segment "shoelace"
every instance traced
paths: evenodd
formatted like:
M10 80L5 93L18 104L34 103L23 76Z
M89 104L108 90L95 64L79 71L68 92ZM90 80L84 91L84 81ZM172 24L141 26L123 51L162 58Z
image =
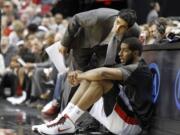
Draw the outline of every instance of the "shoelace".
M66 115L63 116L58 120L55 119L53 123L53 121L48 125L46 126L49 128L56 126L60 124L64 124L65 120L69 117ZM57 118L58 118L58 117L57 116Z
M60 113L55 119L50 121L47 123L45 124L48 126L54 124L52 123L56 123L60 120L58 119L61 119L62 115Z

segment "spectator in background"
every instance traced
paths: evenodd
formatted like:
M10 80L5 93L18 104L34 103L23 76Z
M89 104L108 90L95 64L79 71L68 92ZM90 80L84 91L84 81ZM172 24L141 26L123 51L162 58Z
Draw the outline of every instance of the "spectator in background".
M50 21L50 17L43 17L41 22L41 26L43 26L47 29L49 29L50 25L51 27Z
M31 24L35 24L40 25L42 17L40 14L40 9L41 11L40 7L32 4L28 5L30 6L27 6L23 12L25 14L27 14L29 19L28 20L28 25Z
M155 23L156 25L157 33L157 37L155 42L161 44L168 43L169 42L166 36L166 32L167 20L164 18L160 17Z
M168 41L166 37L166 29L167 23L166 19L161 17L161 18L156 19L155 21L151 23L150 30L151 33L154 39L155 39L153 44L157 44L168 43Z
M65 80L67 76L67 71L66 73L60 74L57 75L57 78L54 91L53 98L50 102L45 105L41 111L42 115L46 117L52 117L57 115L60 111L60 104L62 100L61 97L66 81Z
M151 9L147 16L147 23L150 23L155 20L159 17L158 13L160 10L160 6L158 2L151 2L150 5Z
M64 21L63 16L63 15L59 13L57 13L58 14L55 14L54 18L55 20L55 24L51 26L50 27L52 31L53 29L53 31L61 33L62 36L65 32L66 28L64 24L63 23L63 19Z
M2 81L0 85L0 89L3 96L4 96L3 93L4 95L4 90L6 87L10 87L11 89L11 96L14 96L17 86L17 77L14 71L14 69L15 69L17 65L15 63L13 59L15 55L16 57L17 51L17 50L14 46L10 46L9 42L9 38L4 36L1 39L1 45L0 47L2 56L3 56L5 64L5 68L6 68L2 74Z
M54 67L51 60L50 60L45 51L45 47L46 48L53 44L54 42L55 33L53 32L47 32L45 35L44 41L42 45L40 46L42 46L41 50L44 53L41 53L41 57L42 61L37 63L30 63L30 62L25 65L25 68L29 70L33 70L32 83L31 94L31 98L29 102L31 103L36 101L39 97L46 98L46 100L51 92L49 89L46 89L45 83L49 81L54 79L55 71ZM37 48L39 43L36 38L36 40L32 42L33 46ZM48 75L47 73L46 75L45 71L49 71ZM53 75L52 72L53 68L54 70ZM41 51L39 50L39 51L37 53ZM36 50L38 49L33 49Z
M38 31L38 25L33 23L31 25L30 23L27 27L27 33L25 33L25 38L28 39L30 35L30 37L31 37L34 36L35 38L35 35ZM32 39L34 38L30 38ZM30 40L29 39L29 41L30 41ZM32 36L31 36L31 35L32 35Z
M22 13L20 17L20 21L25 25L23 26L27 26L28 24L29 16L27 14L23 13Z
M13 3L10 1L5 1L3 7L3 16L7 16L8 19L7 19L9 26L14 20L15 19L17 18L17 13L15 11Z
M14 46L10 45L9 40L9 38L4 36L1 38L1 45L0 46L1 52L4 58L5 62L5 67L8 67L10 63L11 59L15 54L16 56L17 50L18 49Z
M14 20L12 24L13 30L10 34L9 37L9 43L10 45L14 45L14 47L17 43L19 41L23 39L23 34L24 28L25 28L23 23L19 20L15 20L15 22Z
M141 33L139 38L143 45L150 45L154 43L155 42L155 38L153 37L151 32L150 29L149 25L148 24L144 24L146 25L141 26Z

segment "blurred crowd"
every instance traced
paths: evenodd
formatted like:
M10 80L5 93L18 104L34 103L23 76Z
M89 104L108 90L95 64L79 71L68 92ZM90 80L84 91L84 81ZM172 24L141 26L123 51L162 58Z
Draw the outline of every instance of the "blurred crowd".
M168 43L175 42L179 41L180 35L180 23L178 19L179 18L169 18L159 17L160 7L159 3L157 2L153 2L151 3L150 4L151 10L150 10L148 15L147 16L147 23L142 25L141 26L141 32L140 37L139 37L141 41L142 41L144 45L159 44L164 44Z
M0 74L1 78L0 89L1 89L0 94L1 97L12 96L6 99L14 104L22 104L26 99L27 103L31 103L41 96L44 100L49 93L49 89L53 89L54 82L56 79L56 71L53 64L49 59L45 51L45 47L46 48L62 38L68 24L68 20L64 19L62 14L58 13L54 15L48 10L45 15L41 4L38 4L32 1L15 1L4 1L3 6L1 12L2 13L1 20L1 43L0 50L1 67ZM9 89L9 95L7 93ZM25 63L25 65L22 64Z

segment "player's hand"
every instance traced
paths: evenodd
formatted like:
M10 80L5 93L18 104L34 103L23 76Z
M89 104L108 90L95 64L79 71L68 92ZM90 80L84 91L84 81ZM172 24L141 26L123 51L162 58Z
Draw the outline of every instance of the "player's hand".
M69 83L73 86L75 86L79 85L80 81L81 80L77 79L78 74L82 71L72 71L68 73L68 79Z

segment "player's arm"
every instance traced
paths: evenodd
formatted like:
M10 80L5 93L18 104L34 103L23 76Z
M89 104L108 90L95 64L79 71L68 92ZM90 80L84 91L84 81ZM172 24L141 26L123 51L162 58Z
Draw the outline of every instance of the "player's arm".
M123 74L121 69L119 68L113 68L101 67L103 68L99 68L87 71L82 73L78 73L77 78L78 80L82 80L85 79L91 81L106 80L122 80L123 78Z

